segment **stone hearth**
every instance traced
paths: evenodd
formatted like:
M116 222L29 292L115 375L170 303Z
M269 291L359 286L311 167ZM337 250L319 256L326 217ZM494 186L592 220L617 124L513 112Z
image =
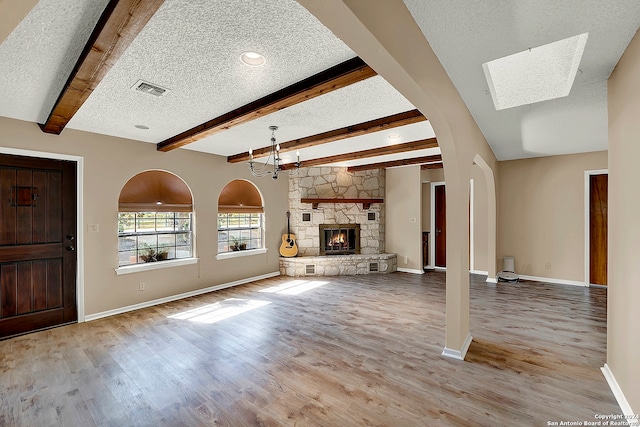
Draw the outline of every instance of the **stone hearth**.
M386 274L397 271L397 258L396 254L362 254L360 255L305 256L305 257L280 258L280 274L294 277L303 276L326 276L380 274Z

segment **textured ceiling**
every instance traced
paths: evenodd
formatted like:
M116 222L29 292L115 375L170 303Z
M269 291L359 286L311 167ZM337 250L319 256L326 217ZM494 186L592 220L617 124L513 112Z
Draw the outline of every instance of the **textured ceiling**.
M640 2L636 0L601 1L597 0L486 0L475 2L464 0L403 0L441 62L498 158L505 159L603 150L607 149L606 81L622 53L640 25ZM569 96L553 100L496 111L482 68L483 63L532 48L581 34L586 31L589 35L577 75Z
M506 159L607 149L606 80L640 23L640 3L636 0L597 1L495 0L472 2L464 0L404 0L499 159ZM156 143L351 58L356 55L294 0L166 0L157 12L69 123L69 128ZM41 0L0 46L0 115L43 124L108 0ZM268 125L278 125L277 139L284 142L413 109L412 105L381 77L374 77L211 136L183 148L226 156L265 146L270 135ZM496 111L482 69L482 63L586 32L590 33L576 78L568 97ZM301 150L302 160L389 145L389 130ZM428 122L393 129L405 142L433 137L433 130ZM240 54L248 50L261 52L268 62L262 67L248 67L240 62ZM131 89L141 79L170 90L159 98ZM433 154L438 149L385 156L370 161L379 161ZM148 130L137 129L136 125L148 126Z

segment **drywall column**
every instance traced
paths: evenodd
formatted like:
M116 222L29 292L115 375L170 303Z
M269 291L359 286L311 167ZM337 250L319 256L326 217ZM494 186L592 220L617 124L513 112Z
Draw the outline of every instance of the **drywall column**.
M607 362L603 370L614 392L623 411L628 415L640 413L640 365L637 360L640 349L640 336L637 331L638 306L640 302L640 263L638 259L640 252L640 221L638 215L640 204L637 185L640 180L640 170L637 163L640 158L640 120L640 78L640 31L632 40L610 77L608 83L609 145L608 242Z
M477 153L486 161L492 170L497 171L497 161L480 130L420 29L402 0L389 0L374 2L367 0L326 0L321 2L310 0L297 0L338 37L343 41L380 75L400 92L428 118L434 129L442 151L447 189L447 256L452 258L447 260L447 322L444 355L463 358L469 339L468 211L469 195L469 181L474 157ZM415 196L420 197L419 189Z

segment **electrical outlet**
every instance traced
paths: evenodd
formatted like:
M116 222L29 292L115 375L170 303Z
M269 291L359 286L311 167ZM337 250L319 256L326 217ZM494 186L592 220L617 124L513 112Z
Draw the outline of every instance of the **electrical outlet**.
M547 269L551 269L551 264L552 263L548 262L545 264L545 268Z
M405 256L403 260L405 265L409 264L408 263L408 257Z
M88 232L99 232L99 224L89 224L88 227Z
M140 282L139 285L139 291L145 291L146 287L146 286L145 282Z

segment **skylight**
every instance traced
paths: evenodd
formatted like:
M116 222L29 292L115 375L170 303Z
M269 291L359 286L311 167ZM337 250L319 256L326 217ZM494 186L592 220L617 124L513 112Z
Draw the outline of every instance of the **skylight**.
M483 64L483 68L496 110L504 109L564 97L569 94L575 78L588 37L588 32L575 36L530 49L488 62Z

